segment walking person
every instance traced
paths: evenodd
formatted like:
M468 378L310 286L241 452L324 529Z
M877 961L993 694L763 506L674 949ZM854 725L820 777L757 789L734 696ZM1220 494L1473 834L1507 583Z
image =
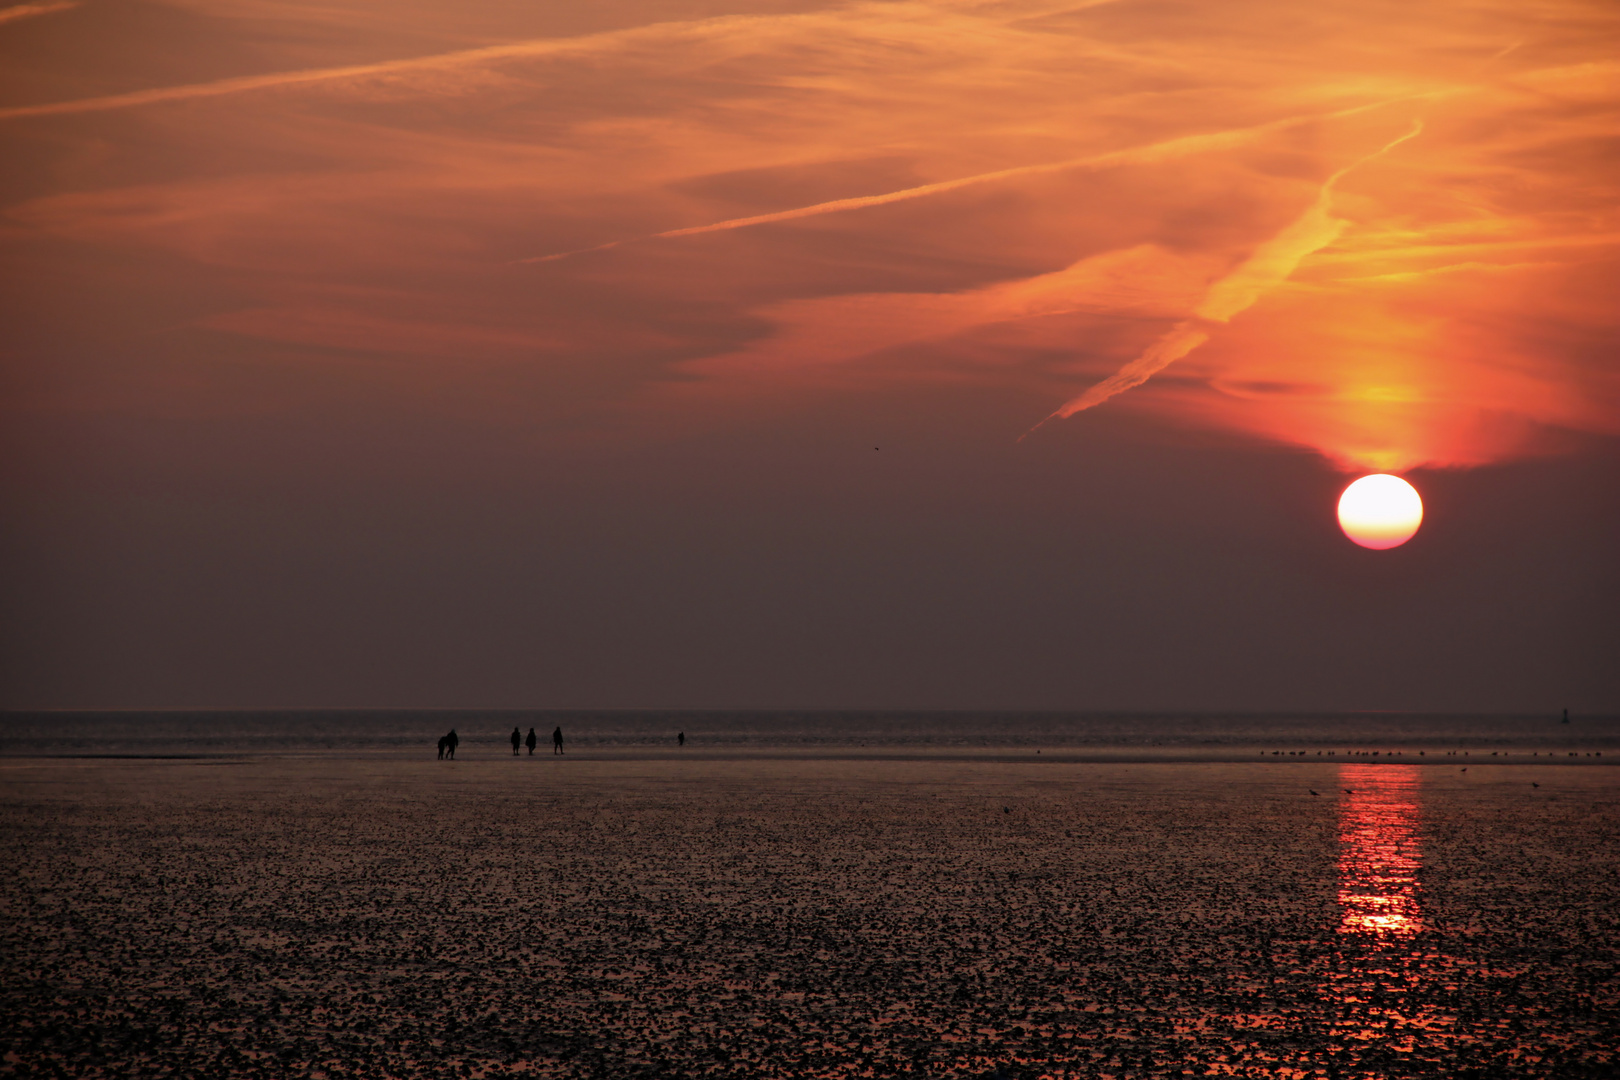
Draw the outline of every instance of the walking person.
M560 724L554 731L552 736L554 748L554 754L559 755L564 753L563 747L564 741L560 726Z
M445 738L445 743L447 750L447 757L454 761L459 739L456 732L453 728Z
M512 752L514 756L519 756L522 737L518 727L515 726L510 736L510 741L512 748Z
M679 732L677 736L678 746L684 746L686 739L684 732Z
M525 741L528 751L529 756L533 755L538 742L535 729L531 726Z

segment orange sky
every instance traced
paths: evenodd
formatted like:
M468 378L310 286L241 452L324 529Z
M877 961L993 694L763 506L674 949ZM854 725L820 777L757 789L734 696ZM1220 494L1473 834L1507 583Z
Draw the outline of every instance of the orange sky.
M800 411L942 394L985 400L995 439L1037 446L1109 412L1161 434L1307 452L1337 472L1496 465L1555 456L1620 433L1620 272L1620 9L1595 0L1323 3L1054 0L856 2L635 0L543 5L521 0L61 0L0 8L0 270L11 298L2 407L17 417L266 417L355 395L532 431L560 446L639 445L758 423L793 426Z
M1349 469L1479 464L1557 447L1559 431L1616 431L1620 394L1608 344L1615 336L1617 12L1599 3L1277 5L1001 2L710 5L624 2L569 15L528 4L174 3L25 5L6 10L9 61L0 120L10 159L51 164L19 171L4 217L7 240L162 253L216 271L231 290L184 320L192 326L292 347L301 362L533 366L565 401L611 382L617 405L661 412L709 395L748 409L831 383L962 381L1025 388L1057 409L1119 370L1169 374L1110 404L1313 449Z

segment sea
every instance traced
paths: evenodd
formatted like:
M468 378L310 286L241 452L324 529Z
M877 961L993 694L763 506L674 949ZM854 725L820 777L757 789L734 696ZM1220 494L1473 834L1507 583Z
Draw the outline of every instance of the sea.
M535 729L546 751L554 729L562 730L568 752L618 755L666 752L685 734L684 750L696 754L827 756L1052 755L1069 760L1124 761L1232 761L1308 757L1390 758L1417 763L1459 755L1517 761L1594 764L1620 762L1620 716L1544 714L1292 713L1093 713L1042 711L814 711L800 710L648 711L307 709L303 710L53 711L0 713L0 757L91 757L134 758L350 756L409 758L434 755L439 737L455 729L462 757L508 752L511 731Z

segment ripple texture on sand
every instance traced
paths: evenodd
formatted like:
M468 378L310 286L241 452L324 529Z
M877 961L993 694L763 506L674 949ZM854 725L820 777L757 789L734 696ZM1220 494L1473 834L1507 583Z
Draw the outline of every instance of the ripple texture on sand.
M1095 766L1031 767L961 763L604 763L514 760L446 765L103 763L9 769L1 809L0 1074L20 1076L1137 1077L1609 1077L1620 1073L1620 813L1614 788L1579 770L1513 771L1512 778L1435 776L1421 796L1422 865L1403 884L1423 917L1402 937L1348 931L1341 904L1342 833L1334 767Z

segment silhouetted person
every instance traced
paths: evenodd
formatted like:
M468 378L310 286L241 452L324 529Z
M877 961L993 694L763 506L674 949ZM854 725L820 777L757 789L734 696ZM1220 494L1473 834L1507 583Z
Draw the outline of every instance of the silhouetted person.
M520 747L522 743L522 736L518 727L514 727L510 737L510 741L514 756L518 756L520 752Z
M448 736L441 736L438 741L438 759L442 760L446 757L448 742Z
M456 732L453 728L446 736L447 755L449 759L454 760L459 740Z
M535 729L531 727L525 740L529 755L532 756L538 743Z
M554 731L552 736L554 748L554 754L564 754L563 745L564 741L560 726L558 726Z
M678 745L680 746L684 746L685 740L686 742L684 732L680 732L677 737Z
M1569 712L1567 708L1564 708L1562 716L1562 723L1568 724L1570 722L1569 717Z

